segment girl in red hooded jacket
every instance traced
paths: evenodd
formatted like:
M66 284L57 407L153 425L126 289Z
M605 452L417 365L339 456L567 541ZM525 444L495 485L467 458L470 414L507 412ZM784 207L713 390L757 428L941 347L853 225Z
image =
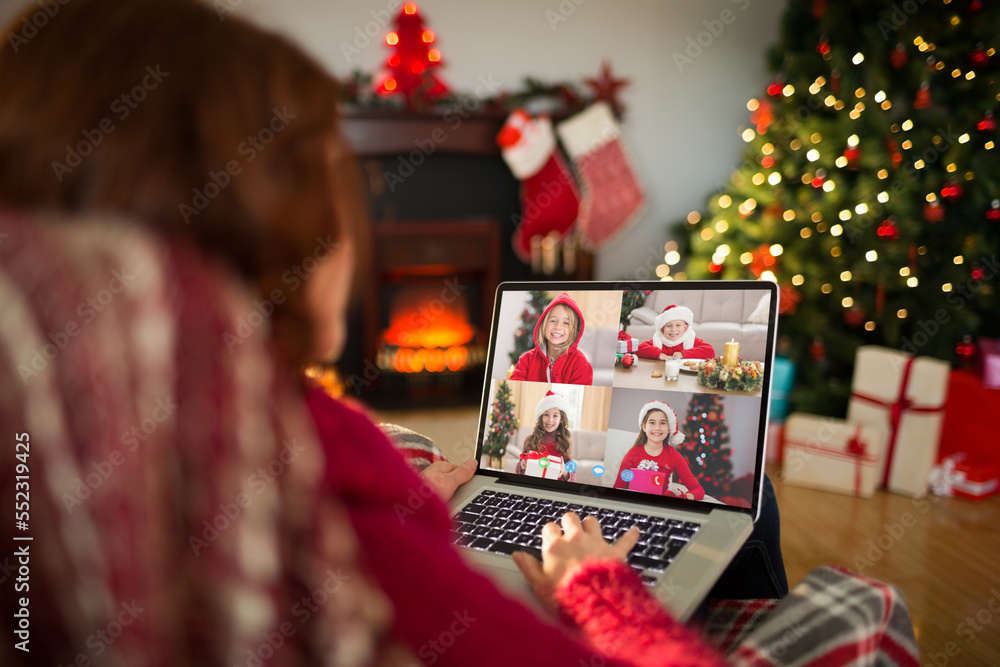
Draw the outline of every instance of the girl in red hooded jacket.
M535 325L534 334L535 347L522 354L508 379L513 380L588 385L593 383L593 369L583 352L577 347L584 330L584 321L579 307L567 293L560 293L546 308Z

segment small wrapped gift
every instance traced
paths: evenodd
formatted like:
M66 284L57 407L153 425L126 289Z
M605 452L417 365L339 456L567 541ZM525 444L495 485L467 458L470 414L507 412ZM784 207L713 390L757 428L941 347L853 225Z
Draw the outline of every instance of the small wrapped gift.
M996 339L984 339L979 340L980 367L983 384L986 387L992 389L1000 389L1000 340Z
M787 484L835 491L856 496L869 497L873 494L878 481L878 465L888 435L883 427L849 423L843 420L798 413L789 416L784 426L782 480Z
M632 468L633 478L628 484L629 490L658 495L663 495L667 482L665 472L646 469Z
M632 353L636 351L636 346L631 335L629 334L622 328L619 332L617 342L616 354L621 354Z
M963 452L946 457L939 465L934 467L930 473L929 480L931 491L937 495L958 497L973 501L979 501L997 492L1000 482L1000 467L995 463L970 459Z
M926 357L916 357L897 350L876 346L860 346L856 355L851 397L847 417L848 421L882 427L888 431L886 453L879 465L880 483L892 491L916 497L926 494L928 475L937 458L948 386L949 363Z
M535 451L531 452L521 453L520 458L525 461L525 474L531 476L549 479L558 479L563 469L563 463L562 458L558 456Z

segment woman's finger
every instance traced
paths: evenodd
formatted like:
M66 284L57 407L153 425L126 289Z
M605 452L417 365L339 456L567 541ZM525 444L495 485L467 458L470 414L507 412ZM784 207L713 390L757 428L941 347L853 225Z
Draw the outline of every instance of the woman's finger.
M589 515L583 519L582 526L585 533L603 538L601 527L597 518Z
M579 517L573 512L567 512L562 517L561 522L563 530L567 537L574 535L582 530L582 525Z
M616 556L624 559L639 540L640 534L638 527L633 526L616 541L612 548Z

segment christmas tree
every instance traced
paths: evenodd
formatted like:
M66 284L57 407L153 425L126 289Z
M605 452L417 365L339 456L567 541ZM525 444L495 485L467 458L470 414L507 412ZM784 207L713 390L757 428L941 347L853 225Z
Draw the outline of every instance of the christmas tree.
M649 290L624 290L620 315L620 324L627 328L629 321L629 316L634 309L643 306L646 297L649 293Z
M402 95L406 100L408 108L412 110L428 106L432 98L440 97L448 93L448 88L434 75L434 70L442 65L441 52L432 46L436 40L435 32L427 28L415 2L406 2L394 21L395 30L386 35L386 44L394 49L384 66L388 71L381 79L376 90L381 95Z
M535 346L534 335L534 329L539 317L551 300L544 291L530 291L529 301L519 317L521 324L515 336L513 349L510 353L510 363L515 365L522 354Z
M995 283L1000 232L1000 152L996 147L996 111L1000 97L1000 66L995 51L1000 14L998 3L930 1L909 5L882 0L791 0L783 20L781 38L768 57L776 76L760 97L749 101L750 125L740 130L749 150L725 187L710 197L706 213L693 212L679 226L688 239L687 278L768 279L781 285L780 330L798 367L800 383L793 397L796 409L823 414L844 414L856 348L862 344L876 344L951 360L964 334L996 335L1000 330L1000 301Z
M502 381L498 384L491 410L490 420L487 427L487 436L484 444L483 451L489 458L501 461L505 455L508 442L510 437L518 427L518 421L513 412L515 407L510 396L510 387L506 381ZM494 460L493 464L499 466L498 462Z
M723 409L723 396L716 394L694 394L691 399L687 415L681 427L686 439L680 446L679 450L687 461L691 470L707 493L711 495L727 495L732 479L731 451L728 446L729 440L728 428L725 423Z

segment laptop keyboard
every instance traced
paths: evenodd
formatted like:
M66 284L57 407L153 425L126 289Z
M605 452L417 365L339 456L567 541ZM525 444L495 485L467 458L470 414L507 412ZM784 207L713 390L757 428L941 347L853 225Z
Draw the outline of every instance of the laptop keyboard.
M648 585L654 583L658 574L664 572L700 528L698 523L565 502L488 490L483 490L456 515L456 544L478 550L507 555L517 551L526 551L541 558L541 529L547 522L560 520L567 511L575 512L582 518L589 515L596 517L601 525L604 538L610 541L616 540L634 525L640 528L640 539L626 559Z

